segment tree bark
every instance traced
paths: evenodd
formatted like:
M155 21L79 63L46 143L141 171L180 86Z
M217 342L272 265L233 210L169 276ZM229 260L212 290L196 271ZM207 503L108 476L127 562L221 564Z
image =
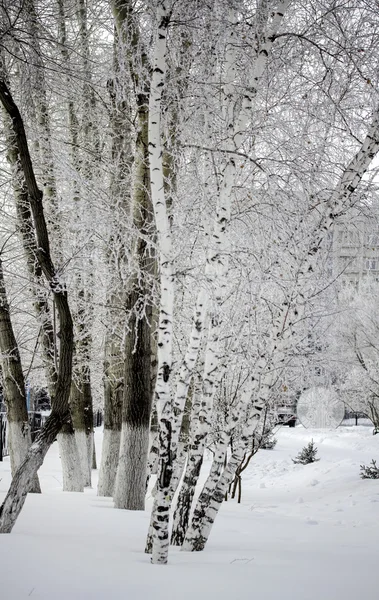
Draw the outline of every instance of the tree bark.
M26 390L20 355L11 320L9 304L7 299L2 262L0 257L0 341L1 363L3 382L3 389L7 411L9 447L12 477L24 459L31 444L31 434L29 426L26 399ZM37 474L30 491L40 493L40 487Z
M250 409L251 395L251 386L244 395L243 404L247 414L246 423L243 429L241 437L220 477L227 446L227 439L223 440L217 452L209 475L196 504L190 525L187 530L182 547L183 551L199 551L203 550L208 539L210 532L219 509L225 497L227 490L244 455L262 413L265 404L257 402Z
M107 332L105 343L104 378L104 426L103 443L99 475L98 490L97 492L99 496L108 496L113 497L114 493L120 446L122 415L123 391L124 384L123 371L123 367L124 363L123 354L120 347L119 334L122 330L122 326L117 327L117 315L114 315L113 322L113 330ZM112 318L112 312L110 310L108 318Z
M148 148L148 120L149 82L144 82L141 74L136 72L134 61L139 52L143 66L146 67L147 56L139 46L139 34L132 10L132 3L115 0L112 4L118 36L122 44L118 51L125 53L125 47L132 55L129 59L129 68L132 81L134 85L137 107L137 133L134 160L132 191L130 206L134 242L131 249L132 261L132 271L124 291L127 319L127 333L124 352L125 365L124 372L124 390L121 441L114 500L116 507L137 510L144 510L145 501L149 444L149 431L152 396L151 390L152 318L152 281L154 277L154 265L155 261L153 249L148 240L152 235L152 208L149 193ZM126 121L121 125L126 138L129 133Z
M144 510L145 502L150 424L151 400L150 370L151 364L150 354L151 348L151 333L150 329L151 317L151 310L147 312L144 319L136 317L134 313L136 305L141 297L141 291L137 288L133 294L129 294L130 309L132 317L129 322L129 332L126 339L125 356L123 413L123 424L120 447L120 452L115 494L114 499L116 507L132 510Z
M155 392L159 426L159 442L160 450L156 497L157 508L155 514L152 559L153 563L167 564L169 542L168 528L171 503L170 489L173 468L171 451L172 433L172 410L170 394L171 382L173 327L174 287L172 264L173 259L171 233L165 198L160 124L161 120L161 101L165 83L167 31L170 15L164 2L159 2L157 10L157 26L155 44L155 52L149 102L149 144L151 193L157 233L157 243L159 250L160 282L160 305L158 331L158 366Z

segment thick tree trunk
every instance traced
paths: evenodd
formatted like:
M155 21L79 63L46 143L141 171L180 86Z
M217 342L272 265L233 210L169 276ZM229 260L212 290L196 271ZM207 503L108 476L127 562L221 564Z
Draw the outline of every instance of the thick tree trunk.
M93 407L90 370L92 343L94 271L92 260L94 244L91 239L84 239L81 231L74 226L74 244L82 248L85 244L88 260L80 259L73 289L75 296L74 328L75 340L74 373L70 402L77 446L85 486L91 486L93 443ZM77 18L79 29L78 39L83 81L80 105L76 114L72 97L68 107L72 150L71 154L73 167L77 174L73 196L74 212L78 221L93 208L93 203L86 197L85 188L95 190L100 158L98 127L96 121L96 101L94 88L92 84L92 77L86 3L82 0L78 0L77 9ZM76 115L81 114L80 120Z
M72 492L84 492L84 481L76 439L75 433L72 424L71 417L62 427L57 437L62 468L62 481L63 491Z
M122 409L124 389L124 375L125 349L123 345L126 330L124 306L126 294L124 277L127 270L128 244L128 237L126 230L129 224L127 217L130 213L131 199L131 174L133 159L131 149L131 134L128 102L121 93L119 54L119 35L116 27L113 56L114 68L113 79L108 80L108 87L111 108L110 121L112 136L111 156L114 167L110 185L110 195L111 201L110 212L111 224L106 259L111 274L107 298L106 331L104 369L104 433L98 489L98 496L114 496L120 448L122 421Z
M123 508L131 510L144 510L145 502L150 425L151 399L150 371L151 365L151 333L150 328L151 314L146 314L144 319L137 318L135 314L136 304L141 297L141 293L136 283L136 291L128 297L130 303L128 307L132 316L129 322L129 332L126 339L125 356L123 418L119 460L114 500L116 508Z
M76 309L74 317L74 332L76 338L75 343L73 374L70 397L70 408L75 435L77 454L82 477L83 485L87 487L91 487L93 443L93 409L90 366L92 339L89 329L87 309L86 305L88 298L83 288L82 278L80 276L76 278L80 286L76 291ZM76 450L73 445L72 450ZM76 478L79 479L79 473Z
M76 13L79 29L78 39L82 81L81 102L76 104L77 94L71 91L72 81L67 76L68 100L67 107L70 139L71 143L71 161L75 175L72 180L73 220L73 232L72 239L74 246L73 254L77 257L72 288L74 329L75 338L74 375L71 391L70 406L75 434L78 460L77 464L81 467L84 485L91 486L93 442L93 410L90 367L92 346L92 330L93 315L92 300L94 284L94 271L92 261L93 243L77 224L90 209L86 199L86 189L93 187L99 163L98 140L98 129L95 123L95 110L96 106L94 89L91 83L90 54L88 37L87 10L84 2L79 0ZM59 20L59 31L61 54L67 69L70 69L70 57L66 42L66 14L63 0L58 0ZM75 248L86 249L87 261ZM69 446L75 451L75 444Z
M134 56L130 60L130 75L136 87L137 117L138 127L133 171L132 194L130 201L130 211L134 228L134 241L131 252L133 258L132 265L133 271L127 284L124 293L128 321L127 326L128 332L125 344L125 353L123 416L119 461L116 480L115 497L115 507L122 508L143 510L145 500L149 443L149 430L152 395L151 390L152 318L151 295L151 287L154 276L154 251L147 241L152 235L152 209L149 195L148 142L148 112L149 86L140 80L140 73L135 73ZM138 32L135 25L130 2L121 2L117 0L112 3L118 35L123 44L116 50L125 54L125 45L138 54ZM119 122L120 116L125 116L125 102L115 102L115 109L120 108L115 114L114 123ZM129 135L127 120L120 124L125 138ZM116 66L117 74L121 77L119 66L120 59L117 54ZM147 58L143 53L140 59L145 66ZM119 143L119 153L123 146ZM115 130L115 142L117 137Z
M81 468L83 483L85 487L91 487L91 481L93 450L93 413L92 396L90 378L88 371L88 360L85 361L85 365L75 365L74 370L73 381L71 386L70 401L70 407L75 435L75 440Z
M115 486L118 463L119 458L121 435L121 429L105 428L104 424L103 442L97 493L100 496L113 497L115 492ZM120 403L120 408L121 410L122 403Z
M123 389L124 385L123 370L124 362L118 339L118 330L114 323L115 330L107 333L105 344L104 379L104 430L101 463L99 474L98 491L98 496L113 496L115 489L115 483L119 456L122 418Z

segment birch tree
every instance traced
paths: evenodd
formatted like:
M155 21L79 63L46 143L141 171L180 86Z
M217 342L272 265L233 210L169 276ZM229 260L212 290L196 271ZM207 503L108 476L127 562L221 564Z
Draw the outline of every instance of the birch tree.
M159 262L160 288L160 296L157 350L158 365L155 392L158 418L160 449L156 496L157 508L154 526L152 562L165 564L167 560L169 541L168 529L170 505L170 486L173 466L171 456L172 410L170 394L171 382L174 293L172 242L164 188L161 131L162 95L164 91L166 72L167 32L170 19L170 8L167 3L159 1L157 5L155 44L149 104L148 136L149 146L151 194L156 227Z
M354 194L361 179L378 150L378 132L377 111L375 110L366 136L356 154L348 163L332 193L318 205L317 218L314 222L311 212L302 217L302 226L308 217L306 238L302 237L300 251L291 254L291 265L289 269L291 287L285 303L276 305L272 330L269 339L269 343L257 362L254 377L259 383L259 401L266 404L273 384L273 376L279 367L283 368L287 356L303 336L302 323L306 315L307 307L314 292L314 274L316 270L316 263L329 229L331 228L338 214L349 209L354 201ZM194 512L194 515L183 546L187 550L202 550L208 538L213 522L223 498L236 464L235 460L239 460L246 450L249 435L244 436L249 429L248 424L242 437L243 442L233 454L223 474L210 494L201 494Z
M97 101L93 97L93 75L100 53L93 53L95 5L79 3L70 21L65 1L59 0L60 49L51 50L65 72L66 84L79 92L66 92L65 125L60 117L62 104L53 88L46 106L63 143L50 151L71 167L66 171L55 168L57 190L70 210L74 205L75 223L66 218L64 253L78 276L69 280L80 318L77 334L90 347L88 320L104 318L105 343L104 374L106 405L106 425L99 494L114 495L117 507L144 508L151 391L155 303L159 303L158 344L158 370L155 392L159 433L156 493L152 515L153 563L167 562L169 514L185 455L180 437L183 415L190 405L191 437L186 469L175 514L172 541L187 550L203 550L233 474L250 447L260 415L282 393L284 384L306 366L315 324L326 301L326 288L334 285L328 273L327 238L338 218L349 210L371 186L361 181L378 149L378 122L376 82L378 28L372 16L373 2L350 2L348 6L262 0L256 3L208 2L112 2L113 22L105 12L108 30L116 25L113 72L100 72ZM239 363L246 377L224 419L219 419L218 382L229 379ZM214 455L209 476L187 524L205 446L211 444ZM106 301L96 303L92 295L101 272L106 272ZM93 207L98 196L104 218L94 227L86 206ZM94 129L98 118L103 124L104 154L99 156ZM107 66L112 59L108 33L101 36ZM93 249L93 234L105 250L102 256ZM91 257L79 256L81 243ZM35 164L44 165L37 147ZM89 262L93 267L93 276L86 276ZM89 365L92 352L84 352ZM117 486L113 483L118 462ZM123 405L121 446L121 401ZM306 372L302 384L311 378Z
M273 37L285 10L287 2L279 6L269 23L268 5L263 2L256 16L256 57L252 72L253 87L245 90L242 98L238 98L235 89L237 74L237 35L236 30L237 14L230 11L228 17L224 72L225 82L221 91L222 97L221 114L226 134L224 134L224 147L219 148L221 153L225 153L226 159L222 172L213 239L206 272L213 282L215 300L210 312L210 327L205 357L203 380L203 393L197 431L194 437L194 442L189 455L187 468L199 475L206 437L209 431L213 397L216 387L216 376L220 361L218 345L219 331L221 323L221 307L225 293L228 268L227 249L227 230L230 219L232 200L232 188L235 182L237 167L236 157L244 140L245 131L250 119L253 101L257 93L260 80L272 45ZM180 545L183 540L184 530L179 534L174 523L173 541ZM183 485L195 486L197 478L189 475ZM180 506L177 507L177 519L183 523ZM200 303L204 307L204 300L201 296ZM235 109L240 101L239 110ZM195 322L199 330L199 321ZM262 410L259 404L257 411ZM189 493L184 493L187 498Z

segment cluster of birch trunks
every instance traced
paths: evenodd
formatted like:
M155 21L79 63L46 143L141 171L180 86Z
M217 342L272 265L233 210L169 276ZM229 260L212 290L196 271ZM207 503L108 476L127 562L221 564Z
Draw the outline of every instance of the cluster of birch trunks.
M52 412L37 439L31 444L25 401L25 372L13 324L2 260L0 253L0 336L1 368L8 414L12 483L0 510L0 533L11 532L28 492L39 492L38 471L52 442L59 440L64 490L78 492L90 485L94 456L92 380L94 345L92 325L97 305L96 236L84 239L81 229L92 209L88 201L107 180L106 202L109 219L105 228L93 228L104 241L104 270L108 278L101 316L106 325L103 331L104 434L97 494L113 497L116 508L144 511L147 487L153 479L153 508L145 547L155 563L167 563L170 543L188 551L203 551L222 503L233 481L239 482L262 418L283 380L283 374L305 338L304 328L319 290L315 277L327 237L338 217L356 203L360 183L379 149L379 113L374 92L367 102L370 116L359 138L348 131L350 144L335 170L321 162L325 173L334 172L326 186L316 166L311 174L300 166L315 122L322 130L325 157L332 127L322 111L303 134L304 152L290 146L283 149L283 160L271 165L269 147L288 108L284 97L291 85L287 71L294 48L287 50L287 40L305 43L322 59L323 86L329 75L328 60L339 62L341 49L328 52L319 19L290 0L261 0L239 4L226 0L206 3L157 0L151 3L111 0L113 36L112 76L106 84L107 142L97 120L99 100L92 70L93 53L88 11L91 3L79 0L73 13L66 0L57 0L54 15L58 33L57 54L65 83L66 144L70 149L67 179L57 181L52 118L37 2L26 0L20 10L28 41L26 55L35 83L32 115L38 140L31 136L30 114L23 118L12 53L17 45L16 25L7 28L0 54L0 96L15 218L38 328L36 344L52 401ZM249 211L254 203L256 218L254 232L245 221L247 249L253 249L247 271L236 281L236 258L239 206ZM67 233L59 217L61 195L71 193L72 225L68 237L73 264L68 285L65 278ZM262 292L233 305L234 287L247 287L250 276ZM284 106L274 128L270 122L270 81L279 86L272 106ZM200 491L197 483L209 448L213 452L208 474ZM277 224L272 216L281 202L282 193L289 221ZM202 259L191 265L191 245L200 237ZM185 232L174 221L185 222L187 213L201 225ZM325 22L339 21L341 9L326 11ZM239 380L222 401L223 381ZM301 76L306 82L309 57L305 51L301 64ZM13 6L5 6L1 23L12 22ZM308 101L307 93L295 90L297 107ZM195 202L185 185L189 180L201 197ZM77 95L72 72L74 62L80 71ZM108 151L112 168L104 175L104 153ZM195 285L180 283L196 269ZM291 202L295 192L302 198L307 194L304 204ZM298 189L286 170L304 182ZM72 31L76 32L77 53L72 53ZM363 18L357 5L351 20ZM182 247L188 252L185 260L180 256Z

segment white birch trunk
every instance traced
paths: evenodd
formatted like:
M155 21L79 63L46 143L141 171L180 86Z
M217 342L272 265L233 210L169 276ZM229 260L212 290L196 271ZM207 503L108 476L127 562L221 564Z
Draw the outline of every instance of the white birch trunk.
M150 448L148 462L148 476L157 474L158 470L159 456L159 444L158 433L150 433L149 446Z
M261 404L255 404L248 418L242 433L241 439L232 454L220 478L220 468L226 452L227 444L227 437L223 440L218 449L218 456L215 457L213 468L205 484L196 504L190 525L187 530L184 542L183 541L182 550L187 551L198 551L203 550L208 539L211 529L220 507L224 499L229 485L233 478L238 467L246 452L246 450L259 420L264 406ZM251 386L244 395L243 404L246 409L251 390Z
M222 434L220 442L217 444L212 462L211 469L203 488L205 490L210 490L215 486L215 482L218 482L221 474L225 465L225 460L230 439L230 436L226 433Z
M174 467L170 485L170 497L173 498L178 486L184 470L186 456L184 447L180 443L179 446L176 457L176 461ZM154 497L154 502L151 514L150 523L145 548L145 552L151 554L153 549L154 527L157 517L158 501L157 503L156 493L158 485L158 481L152 492L152 496Z
M219 476L219 470L215 469L211 476L206 483L207 488L205 488L199 499L195 509L191 524L187 531L185 539L182 546L182 551L202 551L206 545L211 529L220 507L225 497L228 487L234 476L237 468L243 458L246 451L246 447L240 444L229 460L220 479Z
M191 448L189 452L184 477L180 489L173 517L173 522L171 540L172 545L180 546L183 542L189 519L190 512L195 491L203 461L203 457L205 440L203 439L199 442L200 448L196 445L195 452Z
M232 455L222 476L214 488L214 482L207 482L208 488L201 495L195 510L192 522L183 545L182 550L202 550L209 536L210 531L229 484L246 450L254 426L249 425L245 430L241 441ZM305 272L327 231L335 219L335 213L345 206L348 199L355 190L368 166L379 149L379 115L376 111L367 136L360 150L350 163L341 178L340 182L328 203L328 208L321 224L316 231L316 243L309 251L308 265L302 264L302 271ZM291 342L292 332L290 316L296 315L298 320L302 319L303 311L304 295L299 293L297 297L298 305L290 307L282 307L274 321L269 352L258 361L258 366L254 379L259 382L259 395L260 411L269 397L273 379L273 369L283 365L286 350ZM265 47L266 52L257 60L255 74L259 76L262 71L267 55L267 42L261 47ZM273 27L277 26L288 3L282 3L275 16Z
M188 526L193 499L203 460L204 448L201 452L196 452L196 454L189 452L186 470L179 494L173 518L173 522L171 540L172 545L180 546L183 544ZM224 460L228 445L229 437L227 434L223 434L223 439L221 443L217 445L212 463L211 469L205 486L206 488L208 480L218 480L224 464ZM205 438L202 440L205 445Z
M220 365L219 346L219 333L222 320L221 309L225 294L228 269L227 242L227 228L230 221L232 198L232 189L236 173L236 163L230 154L225 166L217 204L212 243L206 266L206 273L208 286L200 292L196 308L195 316L187 355L180 375L176 403L177 410L183 411L185 398L198 353L204 321L207 315L210 299L207 290L211 281L214 296L210 316L208 339L205 355L203 375L203 392L201 402L201 408L187 467L188 477L184 478L174 519L172 542L180 545L183 535L183 527L187 520L190 507L187 503L192 501L193 493L187 486L196 484L202 463L206 439L209 431L214 396L218 379L218 373ZM236 63L236 47L233 41L234 30L232 25L234 12L230 10L229 21L231 28L229 32L229 43L227 47L225 67L225 82L223 92L222 116L228 139L225 150L232 152L237 149L241 143L250 114L249 110L251 105L250 95L246 96L237 119L234 113L236 101L234 86Z
M161 117L161 98L165 83L166 69L166 60L167 30L170 16L166 7L166 2L160 1L157 8L157 24L153 70L149 103L149 129L148 133L149 143L151 194L155 219L159 252L160 280L160 304L158 330L157 355L158 365L155 392L158 417L160 448L159 467L156 496L157 509L155 514L152 557L152 563L167 563L169 543L168 525L171 502L170 491L172 472L171 440L172 434L172 410L170 394L172 359L172 339L174 296L174 285L172 267L172 243L164 189L161 135L160 127Z

